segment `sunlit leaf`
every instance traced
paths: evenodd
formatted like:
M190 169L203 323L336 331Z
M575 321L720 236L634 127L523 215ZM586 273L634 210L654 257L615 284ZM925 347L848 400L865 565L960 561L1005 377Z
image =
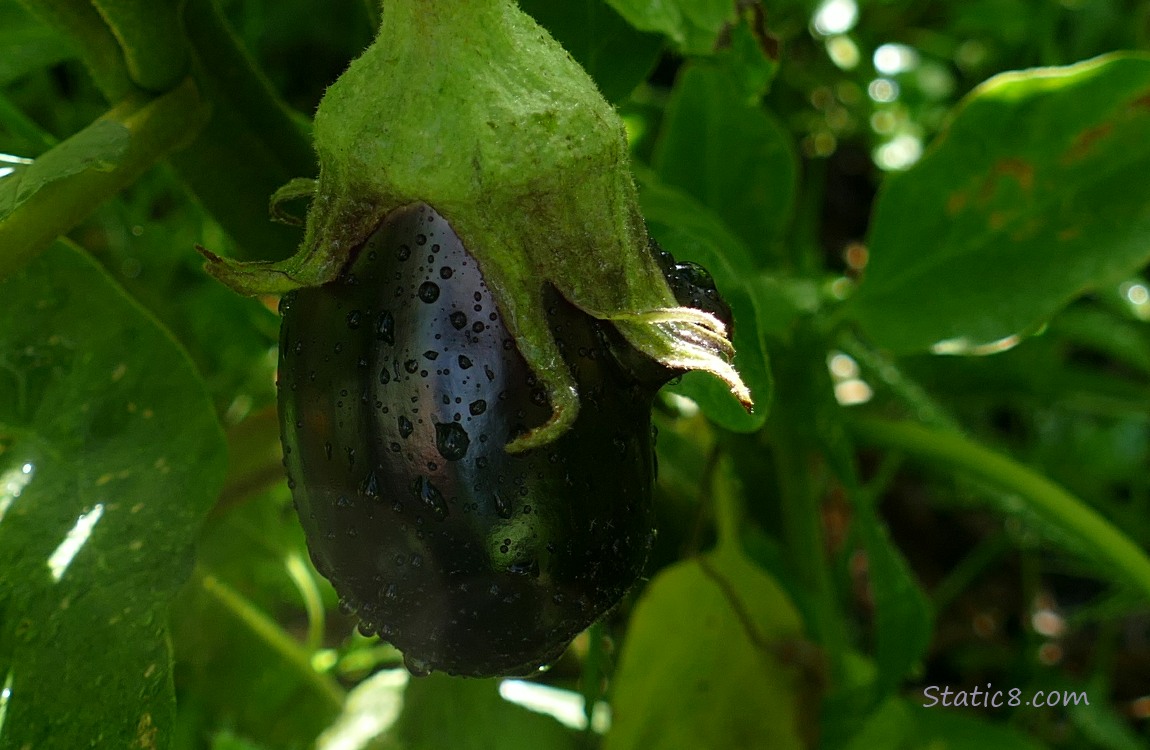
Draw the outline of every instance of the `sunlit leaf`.
M1150 157L1150 55L1116 53L1065 68L1046 68L1001 75L976 88L922 160L906 173L891 176L877 201L870 238L870 262L852 306L853 314L877 343L899 353L933 348L940 353L989 352L1010 345L1011 337L1038 326L1080 293L1119 278L1150 260L1150 182L1145 179Z
M650 584L634 611L613 686L613 724L606 741L606 750L661 750L760 747L782 750L805 747L803 725L812 718L806 717L799 661L800 620L792 604L773 579L729 547L714 554L676 564L660 573Z
M174 709L167 630L167 604L190 570L192 541L220 486L224 467L224 442L205 389L187 357L167 333L80 251L58 244L0 286L0 474L0 679L11 683L0 739L5 747L88 747L159 748L168 743Z

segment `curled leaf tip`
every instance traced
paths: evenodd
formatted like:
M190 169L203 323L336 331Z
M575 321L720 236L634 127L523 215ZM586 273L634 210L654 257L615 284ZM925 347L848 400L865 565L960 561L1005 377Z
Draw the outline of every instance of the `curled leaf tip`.
M553 412L547 422L513 439L505 446L505 450L510 454L522 453L548 444L557 439L573 425L578 416L580 403L577 390L573 385L563 384L548 389Z
M634 348L671 370L682 371L700 370L719 378L727 385L732 393L749 412L753 407L753 399L749 389L731 362L736 351L726 335L726 325L709 313L691 308L663 308L652 312L615 321L616 327Z
M238 293L248 296L267 295L281 295L304 286L293 278L287 270L274 263L266 262L243 262L221 256L197 244L196 249L206 260L204 267L207 273Z

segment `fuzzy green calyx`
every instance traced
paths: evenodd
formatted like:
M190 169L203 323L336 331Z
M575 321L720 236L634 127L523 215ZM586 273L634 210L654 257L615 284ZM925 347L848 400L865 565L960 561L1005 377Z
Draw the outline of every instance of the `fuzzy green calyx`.
M543 303L544 284L552 283L565 298L594 317L613 321L625 338L641 352L674 369L702 369L718 375L749 406L751 396L728 361L732 351L721 323L703 312L679 307L651 254L630 171L628 146L622 122L581 67L512 0L389 0L384 4L380 31L375 41L328 90L317 112L314 133L321 169L298 255L280 264L238 264L209 256L209 270L240 291L277 293L334 280L352 253L393 210L418 202L428 203L444 216L476 259L524 358L547 388L553 411L550 421L510 443L508 451L526 450L553 441L575 421L579 402L575 384L550 331Z

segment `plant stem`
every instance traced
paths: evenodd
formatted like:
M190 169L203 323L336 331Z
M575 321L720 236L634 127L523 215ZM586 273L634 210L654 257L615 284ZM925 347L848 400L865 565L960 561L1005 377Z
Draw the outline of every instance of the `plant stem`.
M230 587L213 576L197 570L192 583L225 614L270 647L307 680L315 694L323 699L335 713L342 709L345 696L344 692L335 681L313 669L308 653L273 621Z
M1092 508L1051 481L1011 459L959 435L903 421L893 421L871 418L854 418L847 426L860 440L880 447L902 451L913 457L972 475L1019 497L1027 508L1082 546L1093 558L1115 572L1120 580L1150 599L1150 558L1128 537Z
M189 79L167 94L142 104L134 100L120 104L101 119L120 123L129 131L130 141L123 158L111 171L87 170L44 186L0 222L0 277L8 275L81 221L100 204L133 182L171 151L192 139L204 123L208 111L194 82Z
M812 485L807 459L800 435L783 426L783 419L774 424L772 447L781 494L781 505L788 562L792 575L809 595L808 608L814 632L828 655L834 679L842 678L845 641L829 564L826 556L820 503Z

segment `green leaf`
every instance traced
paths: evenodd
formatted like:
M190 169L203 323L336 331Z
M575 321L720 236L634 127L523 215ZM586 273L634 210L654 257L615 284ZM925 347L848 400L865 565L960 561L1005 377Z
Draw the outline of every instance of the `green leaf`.
M33 17L18 3L0 3L0 48L4 51L0 58L0 87L4 87L29 73L46 68L70 58L74 53L62 37Z
M19 167L12 173L0 179L0 220L4 219L23 203L48 184L91 170L110 172L121 160L127 151L130 140L129 129L122 124L111 120L99 120L47 152L27 166Z
M1145 178L1150 161L1150 55L1114 54L1064 68L1048 68L1001 75L975 89L923 159L908 172L891 176L876 205L870 240L870 262L850 310L878 344L900 353L933 348L942 352L973 351L1039 325L1077 295L1111 281L1150 260L1150 185Z
M779 51L778 42L765 28L762 8L756 4L743 11L741 21L730 29L729 45L717 54L716 58L729 71L745 102L758 102L767 92L779 69Z
M735 366L750 389L755 402L754 412L748 413L723 382L699 372L686 373L678 384L668 387L671 391L695 400L712 420L726 429L738 432L753 432L762 426L770 409L772 386L766 346L759 329L760 316L748 285L753 268L749 252L740 239L732 234L719 218L688 196L659 182L653 174L640 169L640 203L652 236L680 262L689 261L699 263L711 273L720 292L731 308L735 318L733 342L736 350Z
M185 353L155 321L120 291L88 257L74 249L57 243L23 271L0 284L0 492L0 677L11 689L0 733L6 747L164 747L169 742L174 710L166 605L190 571L194 537L222 482L225 459L223 438L206 391Z
M613 102L623 101L644 81L656 63L663 46L662 37L642 32L626 22L613 8L599 0L566 0L562 3L551 0L522 0L519 5L552 35L594 79L604 97Z
M712 53L722 29L736 20L736 4L728 0L606 0L608 4L616 10L636 29L664 34L686 55L704 55Z
M391 736L396 748L404 750L439 750L446 747L455 750L485 750L496 747L500 750L572 750L575 746L576 735L553 719L533 712L503 700L498 692L498 680L478 680L435 675L410 681L404 697L404 709Z
M756 259L777 253L775 245L791 220L796 189L797 162L787 130L759 104L748 101L738 82L725 68L702 63L691 64L681 73L671 97L654 157L654 167L663 181L691 195L714 212L741 238Z
M633 614L614 683L613 724L605 742L605 750L697 750L701 748L769 747L778 750L805 747L802 729L815 719L807 715L800 670L795 655L801 636L800 616L774 579L729 547L716 553L676 564L664 570L650 583Z
M1041 750L1044 746L1014 728L991 723L979 717L966 714L957 711L936 707L915 709L912 713L917 725L911 741L905 747L912 748L943 747L947 750Z
M931 640L933 624L930 604L899 549L892 542L885 526L868 501L855 504L856 518L865 550L875 611L876 658L878 673L873 691L880 698L897 687L902 679L924 656Z

